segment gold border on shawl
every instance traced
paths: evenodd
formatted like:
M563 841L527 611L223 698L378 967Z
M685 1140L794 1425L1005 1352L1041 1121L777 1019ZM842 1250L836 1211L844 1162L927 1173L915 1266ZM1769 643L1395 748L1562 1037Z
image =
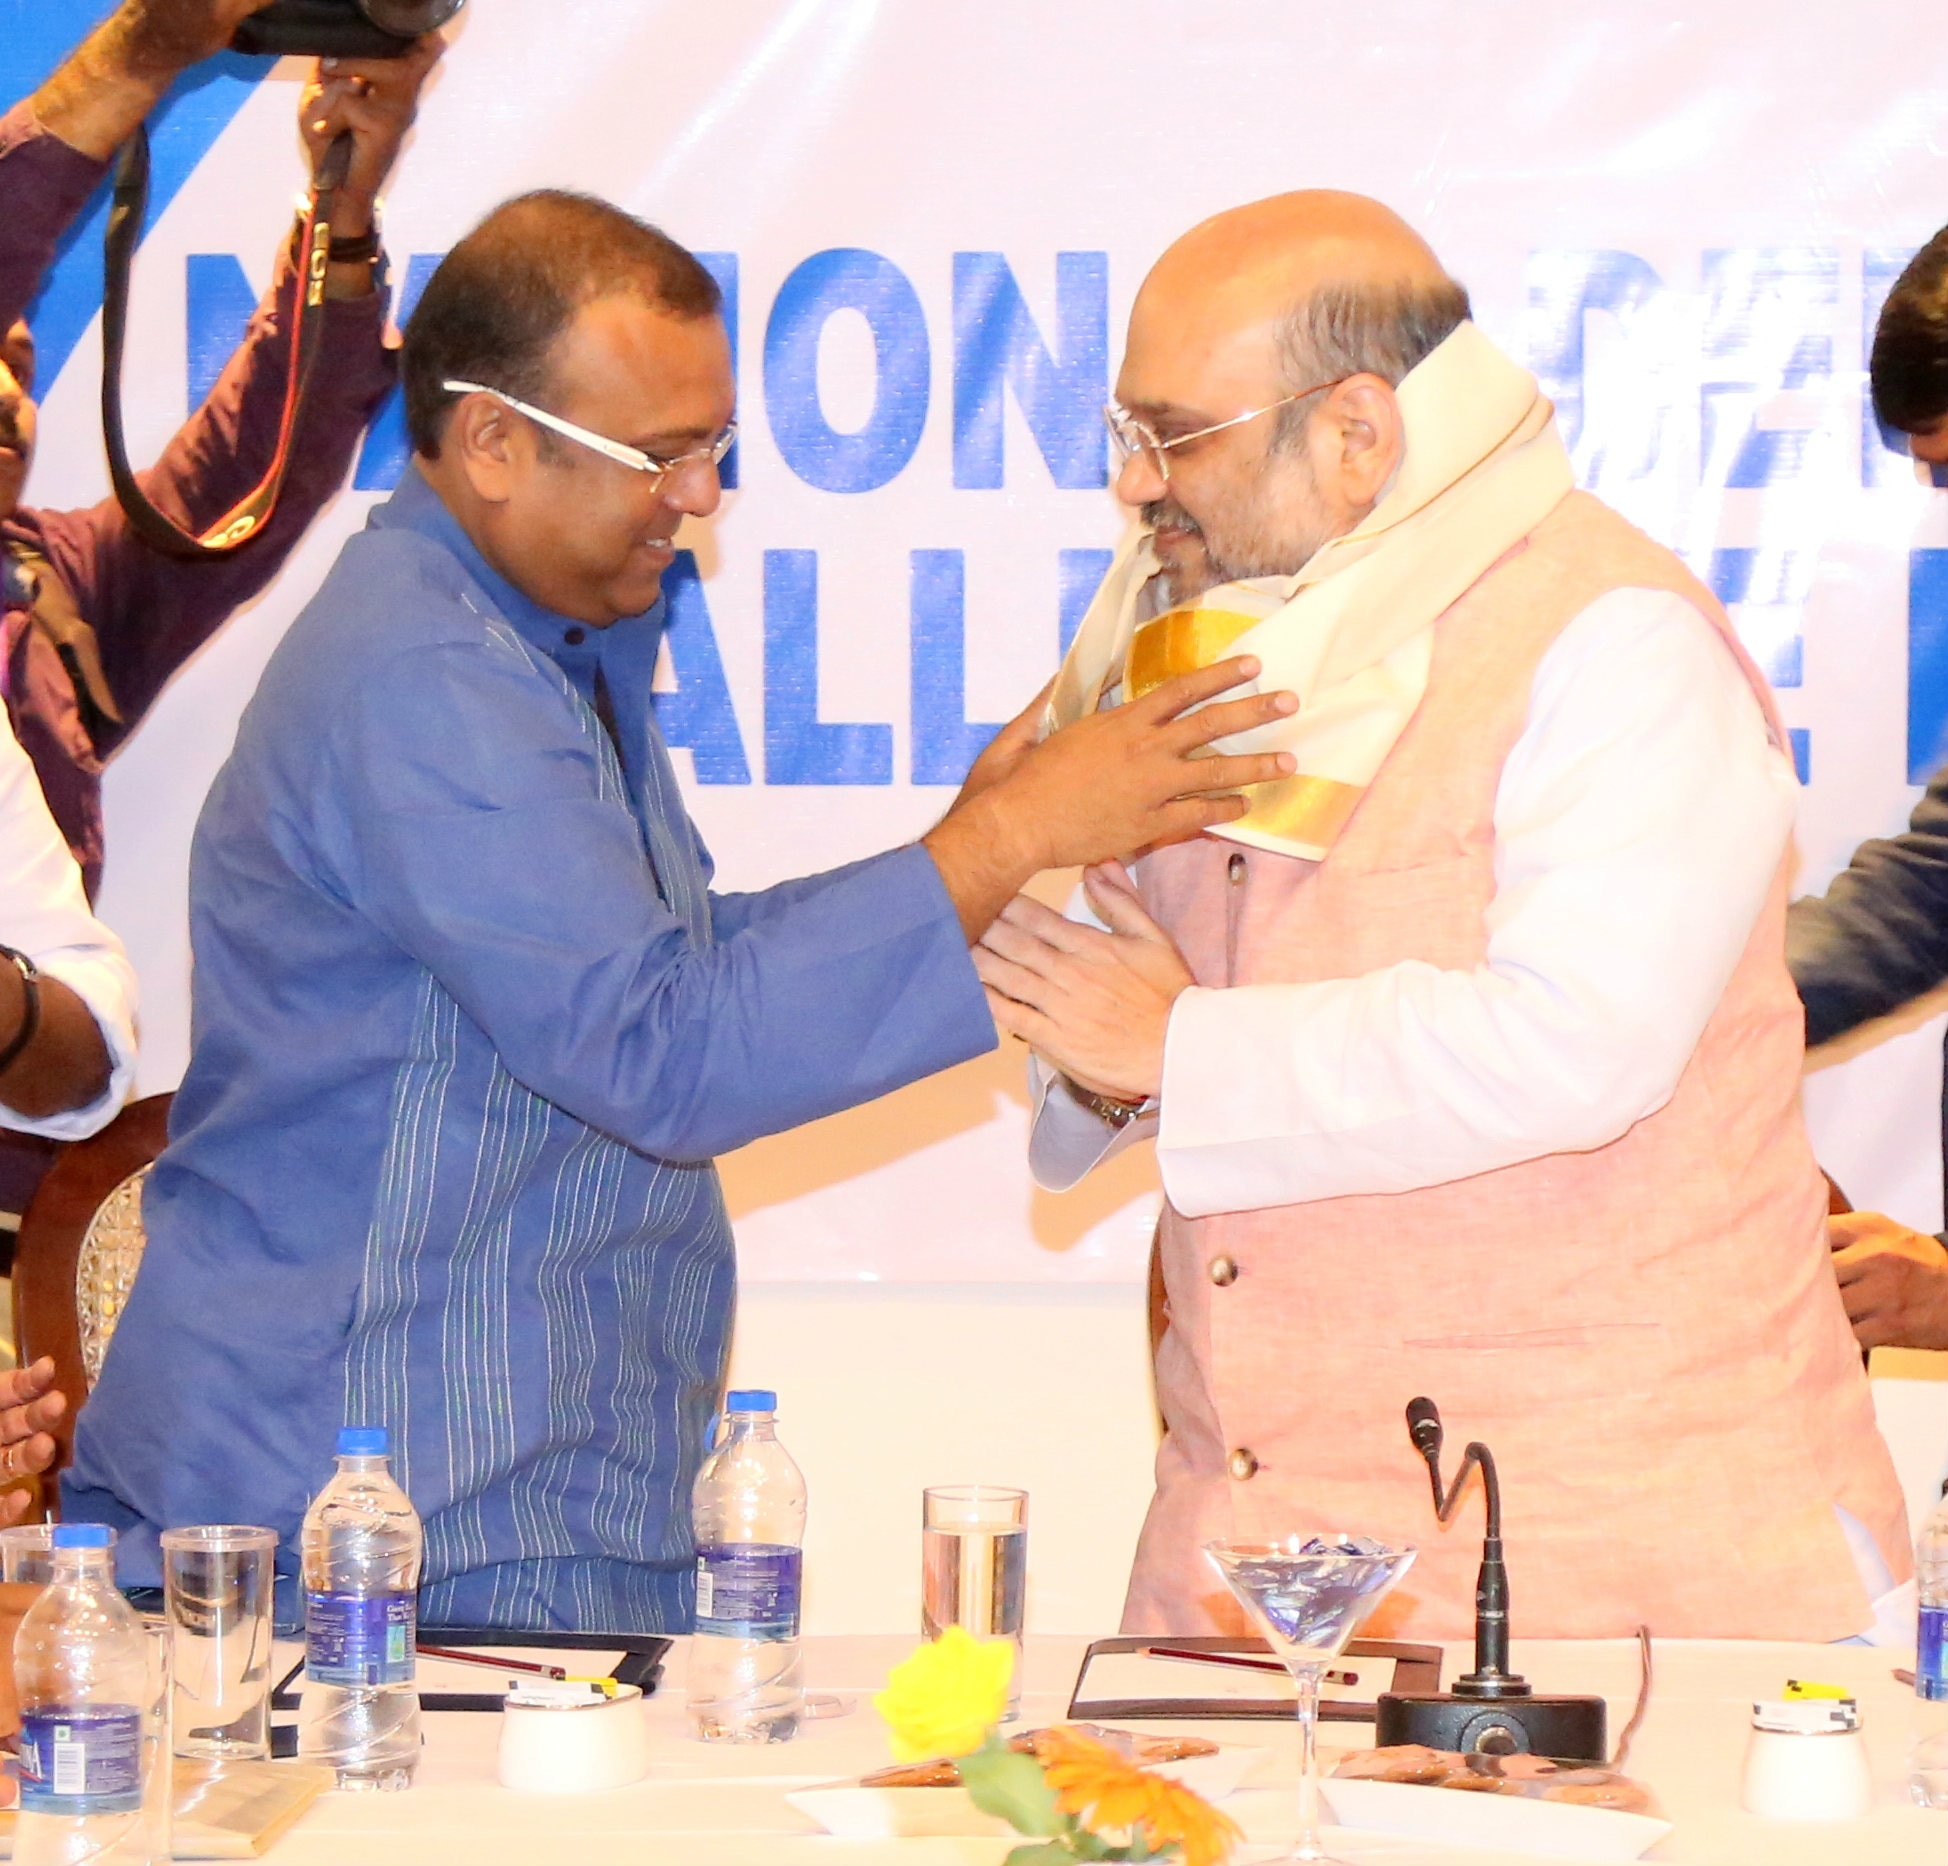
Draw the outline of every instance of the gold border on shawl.
M1126 660L1125 699L1136 700L1176 677L1213 664L1223 658L1232 643L1257 626L1264 618L1227 610L1200 607L1175 609L1138 627L1131 638Z
M1246 792L1251 806L1236 826L1321 851L1330 848L1352 816L1367 788L1316 775L1299 774L1253 787Z

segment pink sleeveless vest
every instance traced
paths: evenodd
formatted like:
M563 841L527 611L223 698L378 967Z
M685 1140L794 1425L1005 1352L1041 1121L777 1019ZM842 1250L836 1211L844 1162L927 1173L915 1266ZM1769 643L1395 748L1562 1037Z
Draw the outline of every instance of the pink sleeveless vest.
M1451 1455L1479 1437L1498 1455L1517 1637L1690 1636L1826 1641L1863 1631L1872 1615L1833 1509L1841 1505L1870 1530L1897 1579L1910 1573L1903 1503L1827 1258L1824 1190L1799 1111L1803 1014L1783 961L1784 865L1740 963L1669 1103L1611 1143L1421 1190L1190 1219L1166 1208L1160 1246L1170 1312L1156 1367L1167 1431L1126 1607L1125 1630L1177 1634L1242 1626L1199 1549L1205 1539L1343 1530L1419 1545L1420 1560L1368 1628L1377 1635L1467 1636L1480 1543L1479 1492L1442 1531L1402 1418L1407 1400L1424 1392L1442 1407ZM1426 697L1342 837L1321 864L1206 840L1163 851L1143 865L1144 895L1208 987L1354 976L1411 959L1466 969L1485 957L1497 778L1524 724L1535 665L1563 627L1600 594L1626 586L1676 590L1712 620L1775 720L1767 686L1737 645L1721 606L1670 555L1589 496L1574 493L1440 619Z

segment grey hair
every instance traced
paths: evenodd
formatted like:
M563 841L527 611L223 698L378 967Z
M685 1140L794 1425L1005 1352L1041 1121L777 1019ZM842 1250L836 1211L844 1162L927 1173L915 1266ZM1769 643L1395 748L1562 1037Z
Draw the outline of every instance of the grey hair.
M1395 386L1472 314L1468 292L1458 283L1445 277L1438 282L1378 286L1329 282L1290 310L1282 320L1276 340L1284 373L1294 391L1357 374L1373 374ZM1295 443L1313 409L1309 398L1280 410L1274 447Z

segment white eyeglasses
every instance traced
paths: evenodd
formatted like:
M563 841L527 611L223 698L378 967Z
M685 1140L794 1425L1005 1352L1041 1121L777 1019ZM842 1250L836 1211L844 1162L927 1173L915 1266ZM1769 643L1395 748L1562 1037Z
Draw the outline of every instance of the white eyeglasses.
M1336 386L1349 379L1344 377L1317 384L1267 405L1167 440L1160 438L1150 424L1132 415L1120 402L1112 401L1104 406L1104 417L1121 462L1140 452L1166 484L1170 479L1169 451L1258 418Z
M666 459L603 436L486 384L447 378L441 387L450 394L485 393L540 425L578 443L623 466L659 478L687 466L707 464L715 468L724 458L737 437L737 423L733 421L706 445Z

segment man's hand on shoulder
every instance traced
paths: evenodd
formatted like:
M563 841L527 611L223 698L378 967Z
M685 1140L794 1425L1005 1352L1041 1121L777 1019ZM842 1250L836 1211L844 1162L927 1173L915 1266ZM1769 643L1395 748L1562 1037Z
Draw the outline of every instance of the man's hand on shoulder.
M1296 710L1295 696L1281 692L1219 702L1217 696L1257 675L1258 663L1239 657L1170 681L1142 699L1080 719L1038 743L1032 743L1041 700L1006 728L979 763L956 805L925 839L972 943L1033 875L1043 870L1105 862L1184 839L1244 814L1240 789L1288 775L1295 768L1289 753L1218 755L1208 751L1213 741L1261 727Z
M1834 1268L1849 1320L1861 1346L1948 1349L1948 1251L1940 1241L1876 1212L1852 1212L1834 1216L1828 1223Z
M997 1025L1024 1040L1080 1087L1121 1101L1145 1101L1161 1091L1166 1036L1172 1006L1194 979L1175 943L1144 909L1127 874L1118 863L1088 870L1084 883L1090 903L1109 931L1079 924L1024 896L1004 908L973 953Z

